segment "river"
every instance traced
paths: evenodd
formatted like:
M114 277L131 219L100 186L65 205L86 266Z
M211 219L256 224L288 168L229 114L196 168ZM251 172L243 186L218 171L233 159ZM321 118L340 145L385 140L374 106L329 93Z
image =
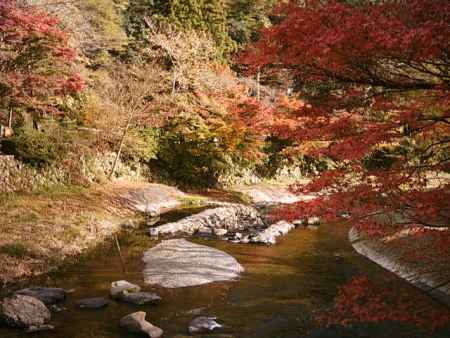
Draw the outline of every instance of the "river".
M52 323L56 326L56 331L39 333L32 336L42 338L107 338L132 337L121 330L118 325L121 317L129 313L140 310L147 311L147 320L163 329L166 337L186 333L186 328L192 317L187 311L205 307L204 313L217 316L226 327L225 332L230 332L241 338L275 338L302 337L309 330L311 313L331 303L339 286L360 274L366 274L375 278L389 277L400 288L411 287L403 281L396 278L367 259L355 253L347 239L348 227L328 224L315 229L296 229L282 239L278 245L268 246L234 244L219 240L193 238L193 242L208 245L224 251L235 257L247 269L239 281L212 284L203 286L177 289L163 289L144 286L142 272L143 264L141 260L143 251L157 244L145 234L145 228L120 237L128 272L123 274L120 260L112 242L97 249L79 263L71 266L39 283L48 286L55 286L74 290L63 305L67 310L53 315ZM107 308L99 310L84 310L76 308L75 303L79 298L107 296L111 282L123 279L141 285L147 291L157 291L164 299L160 305L138 307L112 301ZM382 334L381 327L367 330L365 337L407 337L409 331L398 331L395 336ZM27 335L17 330L0 329L0 338L19 338ZM161 222L173 221L194 212L187 210L168 213ZM342 337L336 333L322 337Z

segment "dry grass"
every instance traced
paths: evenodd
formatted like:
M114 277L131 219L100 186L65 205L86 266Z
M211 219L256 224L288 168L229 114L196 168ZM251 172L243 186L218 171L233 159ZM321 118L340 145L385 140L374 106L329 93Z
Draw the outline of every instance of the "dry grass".
M4 284L21 278L25 278L44 273L50 271L104 240L118 229L120 224L131 217L137 217L136 213L122 204L120 200L120 194L130 188L130 184L121 186L111 185L102 187L98 186L90 189L64 187L56 189L29 194L0 194L0 281Z

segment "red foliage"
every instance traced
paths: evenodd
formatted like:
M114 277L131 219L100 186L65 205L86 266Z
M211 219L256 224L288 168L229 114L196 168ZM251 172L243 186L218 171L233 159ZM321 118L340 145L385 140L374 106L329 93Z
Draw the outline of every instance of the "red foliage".
M335 307L330 311L318 314L315 319L318 325L322 326L339 325L345 326L360 322L364 323L373 322L393 321L412 324L422 328L432 330L440 328L450 324L450 311L444 307L437 307L425 296L404 288L400 292L393 287L380 286L370 280L365 276L360 276L353 279L348 283L341 287L335 299ZM388 280L385 284L390 285Z
M80 77L73 69L76 53L69 45L67 34L59 28L59 21L46 13L33 7L20 7L15 0L5 0L0 3L0 100L2 108L23 109L42 113L49 112L59 112L55 107L55 98L76 94L83 89L84 83Z
M296 110L296 114L278 118L272 131L279 136L292 139L298 143L313 142L320 144L308 150L310 155L330 156L340 164L334 172L325 172L310 185L294 187L297 192L327 192L316 201L301 203L278 211L278 215L294 218L317 215L329 220L334 219L340 210L352 214L352 222L373 234L380 233L380 228L425 225L449 225L450 211L450 185L448 179L431 180L432 174L448 172L450 168L450 25L450 1L443 0L386 1L355 6L343 2L311 0L300 6L295 0L276 9L284 21L263 31L261 40L249 48L239 59L251 69L290 69L296 81L306 91L311 84L327 89L319 96L307 96L308 102ZM398 215L387 221L380 222L379 215Z

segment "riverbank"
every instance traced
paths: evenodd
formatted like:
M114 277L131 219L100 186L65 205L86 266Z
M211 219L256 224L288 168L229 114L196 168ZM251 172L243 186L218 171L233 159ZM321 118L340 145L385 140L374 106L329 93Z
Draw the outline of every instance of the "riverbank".
M444 255L433 244L433 238L434 233L444 231L450 231L448 228L431 228L425 233L413 229L403 230L391 235L375 239L369 238L355 228L352 228L349 233L349 238L354 249L360 254L407 281L411 284L427 293L432 297L450 308L450 263L448 259L448 255ZM419 257L414 255L419 252Z
M103 185L94 185L89 188L61 186L33 193L0 193L0 283L4 285L14 283L57 270L61 266L75 262L82 255L93 249L122 229L135 226L143 222L148 218L176 208L203 206L210 201L222 201L249 204L261 202L255 196L264 195L264 202L279 203L293 196L283 185L265 183L247 187L251 192L237 188L228 190L209 189L190 193L185 193L174 187L161 184L120 181Z
M148 215L153 215L180 206L188 200L189 196L174 188L158 184L122 182L105 185L97 185L88 189L77 187L60 187L47 191L32 193L7 193L0 195L0 281L3 285L51 272L64 264L75 260L83 253L95 247L122 228L140 222Z

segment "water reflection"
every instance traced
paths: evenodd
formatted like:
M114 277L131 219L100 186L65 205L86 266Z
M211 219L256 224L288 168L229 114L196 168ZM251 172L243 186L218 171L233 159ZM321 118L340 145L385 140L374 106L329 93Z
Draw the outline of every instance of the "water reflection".
M68 310L54 315L55 332L46 332L33 336L44 338L107 338L130 337L119 329L118 324L121 317L138 309L134 305L112 302L107 309L90 311L77 309L75 303L77 299L107 295L111 281L123 279L143 286L145 291L154 291L162 295L163 301L159 306L143 306L138 308L147 312L147 319L166 331L165 337L186 332L187 325L193 316L187 311L205 307L205 314L216 315L236 337L251 338L276 338L299 337L305 333L311 313L318 308L330 303L336 294L337 288L357 274L364 273L377 277L389 274L354 252L347 240L347 229L341 226L323 225L318 231L299 229L292 232L277 245L271 247L234 244L219 240L193 239L196 243L208 245L227 252L236 258L247 269L238 282L215 283L202 286L177 289L166 289L144 286L142 274L143 264L141 259L143 251L157 244L146 236L144 230L120 239L128 269L127 275L122 272L120 260L112 244L79 264L70 268L46 283L74 290L65 305ZM0 329L0 338L23 338L23 333L13 330ZM378 337L374 328L368 336ZM403 281L395 279L396 283L403 285ZM168 215L173 220L180 216Z

